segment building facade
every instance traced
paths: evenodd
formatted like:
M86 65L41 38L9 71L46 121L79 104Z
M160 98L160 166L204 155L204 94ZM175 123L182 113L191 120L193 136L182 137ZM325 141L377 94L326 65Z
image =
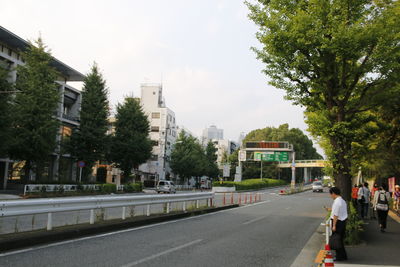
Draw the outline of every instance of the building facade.
M62 154L60 144L63 139L71 134L73 129L79 126L79 115L81 100L81 92L68 84L68 82L82 82L85 76L54 57L50 64L60 75L55 82L58 86L60 97L58 107L54 114L57 119L61 122L60 130L57 136L58 145L53 153L49 157L50 164L46 169L46 174L49 179L56 180L74 180L76 176L76 164L69 154ZM25 64L20 51L26 51L30 44L26 41L4 28L0 26L0 64L10 70L10 81L15 83L17 78L17 66ZM24 165L7 158L2 158L0 161L0 178L3 182L3 187L5 190L7 183L7 179L17 178L18 168ZM35 174L33 172L30 179L35 180Z
M204 129L202 134L201 141L203 145L205 145L211 140L220 140L224 139L223 134L223 129L218 129L215 125L211 125L210 127Z
M172 178L172 172L170 166L171 153L177 137L177 130L175 114L172 110L167 107L163 96L162 85L158 84L147 83L145 84L141 84L141 104L145 113L148 117L150 124L150 137L154 142L151 159L147 163L143 164L139 167L139 171L143 174L143 179L148 180L163 180Z

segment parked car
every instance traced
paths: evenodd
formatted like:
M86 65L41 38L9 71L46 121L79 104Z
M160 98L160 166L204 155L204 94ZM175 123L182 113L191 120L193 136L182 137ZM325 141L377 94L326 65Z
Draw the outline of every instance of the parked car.
M313 192L323 192L323 185L321 181L315 181L314 183L313 181L312 188Z
M156 189L157 193L162 193L160 192L167 193L176 193L176 188L173 182L165 180L161 181L158 181Z

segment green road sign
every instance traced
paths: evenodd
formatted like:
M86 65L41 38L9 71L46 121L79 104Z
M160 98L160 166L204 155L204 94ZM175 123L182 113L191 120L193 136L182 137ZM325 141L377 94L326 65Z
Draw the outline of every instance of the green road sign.
M254 161L267 161L271 162L276 161L289 161L289 153L287 152L255 152L254 155Z

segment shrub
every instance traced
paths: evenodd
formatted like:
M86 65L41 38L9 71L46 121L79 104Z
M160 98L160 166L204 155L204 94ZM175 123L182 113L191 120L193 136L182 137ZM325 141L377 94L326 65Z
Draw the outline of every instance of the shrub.
M136 183L129 183L124 185L124 191L127 192L141 192L143 188L143 187L142 183L138 182Z
M224 181L221 183L218 181L213 182L213 186L220 186L231 187L235 186L237 191L238 190L243 190L260 189L268 187L277 186L286 184L286 182L282 180L272 179L248 179L240 182Z
M108 193L115 193L117 189L116 185L114 184L102 184L100 187L101 192Z
M363 231L362 226L363 222L359 219L357 210L354 206L352 202L348 202L348 217L347 221L346 230L345 244L350 245L354 245L360 243L361 239L359 234Z

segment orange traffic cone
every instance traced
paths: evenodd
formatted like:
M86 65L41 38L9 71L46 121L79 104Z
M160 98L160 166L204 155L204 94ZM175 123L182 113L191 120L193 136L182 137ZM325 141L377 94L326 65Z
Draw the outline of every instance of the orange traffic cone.
M330 267L334 266L333 256L332 255L332 250L331 252L329 244L326 244L325 247L326 252L326 256L324 262L324 266L326 267Z

